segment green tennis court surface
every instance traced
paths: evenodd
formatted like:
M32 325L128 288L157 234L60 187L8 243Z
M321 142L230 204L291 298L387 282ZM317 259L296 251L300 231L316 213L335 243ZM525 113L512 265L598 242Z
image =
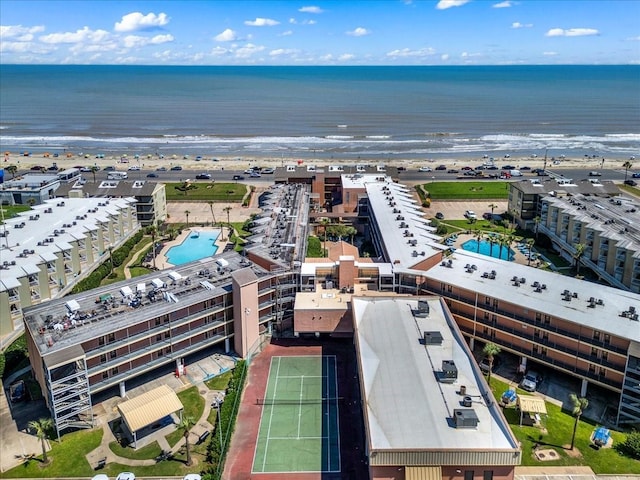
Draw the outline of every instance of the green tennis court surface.
M253 463L253 473L319 472L340 472L340 462L338 410L339 399L337 390L336 363L336 356L288 356L286 357L273 357L271 361L265 398L256 400L262 407L260 426Z

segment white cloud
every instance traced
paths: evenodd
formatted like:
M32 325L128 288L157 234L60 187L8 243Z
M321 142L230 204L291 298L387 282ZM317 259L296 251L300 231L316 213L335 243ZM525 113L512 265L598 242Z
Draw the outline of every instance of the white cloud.
M463 52L461 55L462 58L474 58L481 57L484 56L480 53L475 53Z
M281 36L289 36L293 35L293 31L292 30L289 30L285 31L279 34Z
M533 27L533 24L523 24L519 22L513 22L511 26L512 29L531 28Z
M441 60L445 61L449 60L450 57L449 54L442 54L440 58L441 58Z
M318 14L323 13L323 11L320 7L316 6L303 6L305 7L301 7L298 11L304 13L309 13Z
M96 43L105 41L110 37L110 33L104 30L90 30L86 25L83 29L72 32L55 33L39 37L41 41L48 44L71 43Z
M398 49L391 51L386 54L387 57L396 58L419 57L426 57L431 56L435 54L435 50L432 48L427 48L416 50L412 50L408 48Z
M355 57L355 55L351 54L342 54L338 56L338 61L344 62L353 60Z
M493 5L492 7L495 8L508 8L513 6L513 4L510 0L506 0L504 1L503 1Z
M272 19L262 18L256 18L256 19L252 21L248 20L244 22L245 25L250 26L255 26L259 27L266 26L274 26L279 24L280 22L277 21Z
M271 51L270 50L269 55L273 57L280 56L286 56L295 54L299 52L298 50L294 49L275 49Z
M22 25L16 25L14 26L0 26L0 40L4 41L10 39L15 40L21 42L27 42L33 40L35 33L39 33L45 30L44 26L23 27Z
M369 35L371 32L365 28L363 27L358 27L354 29L355 30L345 32L348 35L358 37Z
M249 58L255 54L265 50L265 46L260 46L249 43L244 46L235 49L234 53L237 58Z
M436 9L442 10L454 7L458 7L463 5L469 2L471 0L440 0L436 6Z
M132 35L128 35L123 39L125 47L129 48L142 47L149 45L157 45L173 41L174 37L169 34L165 35L157 35L153 37L144 37Z
M222 42L235 41L237 38L237 34L234 30L230 29L225 29L224 31L214 37L215 41Z
M640 41L640 36L635 36L637 37L631 37L626 40L633 41Z
M554 56L558 55L558 52L552 51L547 51L542 53L544 54L542 55L547 56Z
M121 22L116 22L114 29L118 32L127 32L152 29L161 27L169 23L169 18L164 12L157 15L155 13L151 13L144 15L139 12L133 12L123 16Z
M55 50L56 46L46 46L39 43L19 41L15 42L2 40L4 41L0 41L0 52L5 53L16 53L23 54L27 53L40 54L47 54Z
M548 31L544 36L551 37L564 36L568 37L583 36L588 36L599 35L599 31L595 29L587 28L573 28L569 29L553 28Z

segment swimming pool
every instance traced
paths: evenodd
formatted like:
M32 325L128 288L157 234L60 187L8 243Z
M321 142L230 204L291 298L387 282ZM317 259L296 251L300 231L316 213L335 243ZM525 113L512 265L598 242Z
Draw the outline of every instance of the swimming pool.
M199 232L191 231L180 245L172 246L166 254L168 262L174 265L179 265L214 255L219 248L215 245L215 241L220 234L217 232Z
M495 258L499 258L503 260L514 261L514 251L509 248L503 247L501 252L500 246L496 243L491 244L488 240L480 240L480 245L478 251L478 242L476 239L472 239L465 242L461 245L464 250L478 253Z

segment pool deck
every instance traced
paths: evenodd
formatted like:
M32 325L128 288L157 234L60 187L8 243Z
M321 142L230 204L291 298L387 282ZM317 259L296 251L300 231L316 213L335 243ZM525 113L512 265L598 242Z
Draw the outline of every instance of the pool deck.
M166 243L156 258L156 267L161 270L176 266L168 261L168 252L170 248L181 244L187 237L196 232L204 233L213 232L218 233L215 244L218 248L216 252L223 252L228 242L227 240L222 240L222 236L220 227L189 227L191 228L186 228L177 236L175 240Z
M510 247L514 253L514 257L513 261L519 264L528 265L528 260L527 256L518 249L516 243ZM457 249L464 250L461 245L470 240L476 239L473 234L460 233L462 234L458 234L457 238L452 246ZM531 259L530 266L537 267L541 265L540 260L535 260Z

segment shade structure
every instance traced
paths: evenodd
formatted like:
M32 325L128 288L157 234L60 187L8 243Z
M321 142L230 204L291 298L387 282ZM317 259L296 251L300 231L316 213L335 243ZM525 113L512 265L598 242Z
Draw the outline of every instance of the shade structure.
M520 425L522 425L522 419L524 412L529 413L532 417L538 416L542 414L547 414L546 405L544 399L539 397L533 396L528 396L520 395L517 399L517 404L520 410Z
M595 445L599 446L604 446L608 444L611 435L609 429L603 427L599 427L592 433L592 440Z
M118 409L123 419L129 430L134 436L134 440L137 441L136 434L137 431L175 412L183 409L183 405L173 390L166 385L163 385L130 400L124 402L118 405Z

